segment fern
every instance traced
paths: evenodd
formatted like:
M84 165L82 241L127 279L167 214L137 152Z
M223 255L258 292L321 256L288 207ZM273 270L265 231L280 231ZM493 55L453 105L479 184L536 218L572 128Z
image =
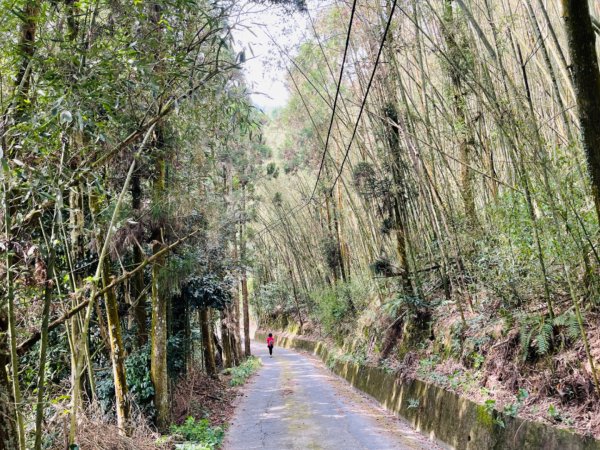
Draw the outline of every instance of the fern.
M529 355L529 349L531 341L532 334L532 330L526 324L521 327L520 334L520 343L523 354L523 362L527 359Z
M571 339L575 340L580 338L581 332L577 318L574 312L566 312L556 317L554 321L554 325L560 327L564 328L567 336Z
M529 357L531 348L535 347L537 354L541 356L547 354L551 348L553 337L553 329L556 322L548 322L546 316L542 315L534 315L530 316L524 316L521 318L520 339L520 343L523 354L524 362Z
M542 322L539 327L537 335L535 340L538 354L543 355L547 354L550 348L553 332L553 328L552 323Z
M567 335L572 339L577 339L581 337L581 330L578 322L574 314L573 317L573 321L569 322L568 326L567 327Z

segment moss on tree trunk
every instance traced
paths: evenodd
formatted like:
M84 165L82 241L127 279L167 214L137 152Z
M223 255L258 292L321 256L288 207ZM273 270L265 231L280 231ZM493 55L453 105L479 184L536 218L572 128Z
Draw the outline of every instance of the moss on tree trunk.
M571 61L571 71L575 90L580 122L582 143L585 153L592 184L592 192L597 215L600 219L600 76L596 46L596 37L592 25L588 0L562 0L563 16Z
M109 333L111 356L113 371L115 391L115 398L117 418L117 423L121 434L129 435L131 430L130 425L130 408L129 397L127 388L126 375L124 363L125 357L121 333L117 299L114 289L109 289L105 295L107 320ZM104 263L102 278L103 284L105 288L111 283L108 265Z
M168 335L167 322L167 299L159 291L158 281L159 273L164 261L160 259L153 264L152 273L152 313L151 336L151 377L155 392L154 395L154 401L157 412L157 416L156 423L159 430L165 430L169 427L170 419L169 390L167 367L167 339ZM158 252L162 246L158 243L154 243L153 253Z

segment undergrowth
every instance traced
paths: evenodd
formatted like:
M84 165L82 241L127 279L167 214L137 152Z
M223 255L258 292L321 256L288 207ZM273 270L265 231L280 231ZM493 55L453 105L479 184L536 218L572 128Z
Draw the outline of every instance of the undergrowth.
M244 384L248 378L260 368L261 362L259 358L255 357L250 357L241 364L239 366L227 369L224 372L232 376L230 383L231 386L238 386Z
M170 428L171 433L179 440L184 441L176 445L175 449L184 450L211 450L219 448L223 442L224 432L223 428L218 426L212 427L208 419L202 419L198 420L190 416L185 421L182 425L172 425Z

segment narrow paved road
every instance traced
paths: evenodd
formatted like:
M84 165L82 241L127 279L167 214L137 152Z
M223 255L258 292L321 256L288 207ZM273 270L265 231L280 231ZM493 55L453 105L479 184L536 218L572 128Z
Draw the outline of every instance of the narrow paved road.
M263 367L248 385L244 396L238 404L233 422L227 434L225 449L230 450L263 449L338 449L342 450L369 449L435 449L439 448L400 419L387 412L373 401L359 393L343 380L330 372L321 361L314 357L275 347L273 358L269 358L266 346L253 344L253 353L262 359Z

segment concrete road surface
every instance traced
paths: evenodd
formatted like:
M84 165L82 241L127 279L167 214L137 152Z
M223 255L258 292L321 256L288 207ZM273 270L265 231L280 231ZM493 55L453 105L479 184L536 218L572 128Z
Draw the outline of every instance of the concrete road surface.
M233 422L226 435L225 450L273 449L338 449L342 450L371 449L436 449L440 448L400 419L387 412L371 399L355 390L344 380L331 373L320 360L313 356L275 347L273 359L269 357L266 345L253 343L253 354L261 358L264 365L246 387L245 394L238 404Z

